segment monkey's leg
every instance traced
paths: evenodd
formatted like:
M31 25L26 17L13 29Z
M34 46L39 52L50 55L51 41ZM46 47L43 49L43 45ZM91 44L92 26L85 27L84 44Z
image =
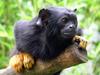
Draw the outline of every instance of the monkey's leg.
M29 54L25 53L20 53L18 54L17 54L12 57L11 58L9 64L9 65L13 67L16 72L21 72L25 69L31 69L34 63L34 60Z
M78 43L79 47L79 48L84 49L86 49L87 45L87 42L83 37L79 36L76 35L73 39L73 41Z

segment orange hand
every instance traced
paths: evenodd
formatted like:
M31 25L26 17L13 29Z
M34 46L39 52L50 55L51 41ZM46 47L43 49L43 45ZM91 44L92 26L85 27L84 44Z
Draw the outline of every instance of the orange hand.
M13 67L16 72L21 72L25 69L31 69L34 63L34 60L29 54L25 53L20 53L16 55L15 55L12 57L11 58L9 64L9 65Z

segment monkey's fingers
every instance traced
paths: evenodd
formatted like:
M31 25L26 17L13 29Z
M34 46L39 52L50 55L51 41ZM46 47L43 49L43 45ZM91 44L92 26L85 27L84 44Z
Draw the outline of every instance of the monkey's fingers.
M83 37L79 36L76 35L73 39L73 41L77 42L79 46L79 48L86 49L87 45L87 42Z
M25 53L23 55L24 61L23 59L23 64L25 69L31 69L32 68L34 64L34 60L29 54Z
M86 49L87 45L87 41L82 39L80 42L79 47L83 49Z
M14 68L15 72L22 72L23 70L23 58L22 54L18 54L12 57L11 58L9 64L11 66Z

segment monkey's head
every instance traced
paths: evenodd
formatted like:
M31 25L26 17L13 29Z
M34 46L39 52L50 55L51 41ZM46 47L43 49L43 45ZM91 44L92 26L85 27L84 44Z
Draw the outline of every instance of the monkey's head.
M43 27L47 34L46 34L48 37L53 36L59 37L64 39L73 38L76 33L77 25L77 18L75 14L76 9L74 10L70 10L66 8L62 7L52 7L45 9L41 9L39 12L38 18L36 24L41 27Z

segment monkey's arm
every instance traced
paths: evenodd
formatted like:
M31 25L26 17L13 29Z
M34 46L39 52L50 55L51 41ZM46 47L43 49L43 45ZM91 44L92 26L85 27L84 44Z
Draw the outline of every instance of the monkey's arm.
M28 21L24 20L21 20L17 22L16 21L14 31L15 35L16 45L15 49L13 50L11 56L12 56L10 61L9 65L13 67L16 72L21 72L25 69L31 69L34 63L34 59L28 52L22 51L20 51L25 49L23 49L23 45L27 43L26 38L30 38L24 35L28 33L31 34L31 32L29 32L30 28L33 28L29 26L31 26L31 23ZM27 50L26 48L25 50Z
M78 27L76 31L76 35L80 36L83 35L83 30L82 29Z

